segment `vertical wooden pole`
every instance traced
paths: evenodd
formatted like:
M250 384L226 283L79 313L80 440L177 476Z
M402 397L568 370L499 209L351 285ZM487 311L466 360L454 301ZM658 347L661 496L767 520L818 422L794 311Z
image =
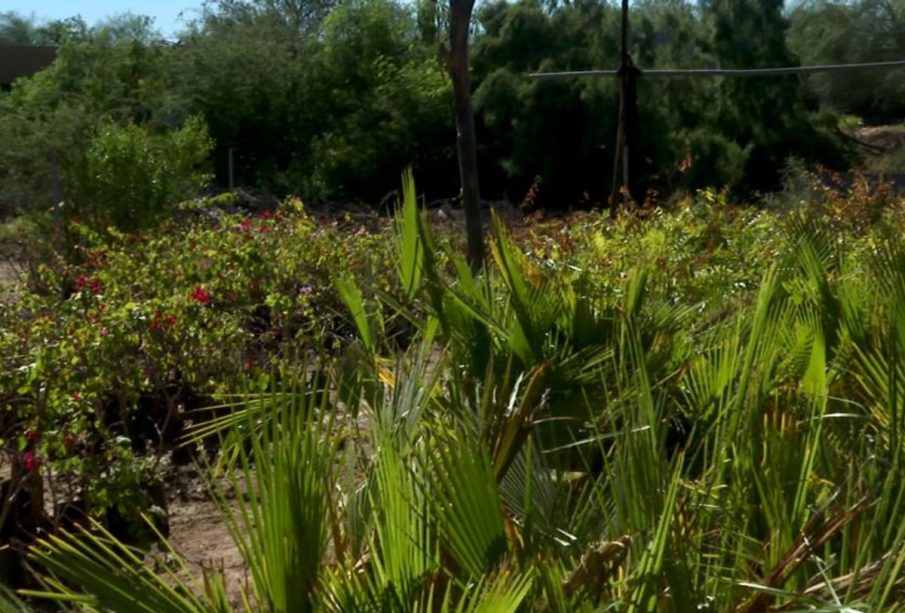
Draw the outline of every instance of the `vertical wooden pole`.
M231 146L228 150L228 187L230 191L234 191L234 150Z
M618 73L620 93L619 110L613 174L613 188L610 204L613 211L621 200L624 206L633 201L640 202L642 197L637 186L637 178L639 166L637 93L636 83L640 72L634 65L629 52L629 0L622 0L620 66Z

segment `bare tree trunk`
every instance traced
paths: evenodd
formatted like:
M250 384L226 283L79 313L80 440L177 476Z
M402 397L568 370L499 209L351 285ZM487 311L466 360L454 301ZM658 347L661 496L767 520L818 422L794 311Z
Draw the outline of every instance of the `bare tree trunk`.
M475 0L450 0L450 47L446 55L446 64L453 86L455 115L457 132L457 148L460 176L461 192L465 216L467 244L467 259L472 271L476 272L483 267L484 255L484 245L481 215L474 116L471 99L471 86L468 65L468 42L470 21Z

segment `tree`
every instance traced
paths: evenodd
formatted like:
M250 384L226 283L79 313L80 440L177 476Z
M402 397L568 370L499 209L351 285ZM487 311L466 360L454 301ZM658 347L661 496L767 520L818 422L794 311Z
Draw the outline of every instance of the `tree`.
M474 272L483 267L484 254L483 231L481 218L476 136L468 58L469 33L475 0L449 0L449 45L442 50L453 88L461 194L465 215L468 262Z
M68 40L87 37L89 29L83 20L79 17L75 17L44 22L37 19L33 16L27 17L15 12L9 11L0 14L0 45L25 46L54 46L59 45ZM117 21L122 18L112 18Z
M836 0L805 0L797 4L790 14L789 46L808 64L831 64L890 61L905 58L905 0L862 0L855 2ZM811 75L806 82L822 102L841 112L860 115L867 123L897 122L905 118L905 68L896 70L864 71L857 73L858 87L852 87L852 73L828 73Z
M800 80L792 77L772 77L774 78L724 79L721 84L719 114L714 123L724 137L750 148L745 170L748 190L770 191L781 186L781 171L790 156L798 156L832 165L837 164L839 147L819 133L809 115L815 105L807 99ZM704 5L713 27L711 42L713 55L724 68L760 68L796 65L798 61L787 47L786 34L789 26L782 0L710 0Z
M39 33L39 26L37 26L33 17L31 18L24 17L14 12L5 12L0 14L0 44L7 45L16 45L27 46L41 44Z

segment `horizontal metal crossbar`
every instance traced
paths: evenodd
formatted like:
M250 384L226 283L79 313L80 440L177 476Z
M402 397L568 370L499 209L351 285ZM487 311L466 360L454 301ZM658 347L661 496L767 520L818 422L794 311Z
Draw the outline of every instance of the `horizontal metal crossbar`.
M640 70L640 74L645 77L758 77L803 74L823 72L835 72L880 69L905 68L905 60L894 61L832 65L824 65L747 69L660 69ZM539 73L531 73L527 77L538 80L590 77L618 77L618 70L593 70L591 71L574 71Z

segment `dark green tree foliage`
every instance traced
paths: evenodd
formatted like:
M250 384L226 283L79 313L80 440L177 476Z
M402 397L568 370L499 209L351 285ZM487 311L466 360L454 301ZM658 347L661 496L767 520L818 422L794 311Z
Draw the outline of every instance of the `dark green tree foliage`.
M314 199L363 199L377 203L395 188L399 170L411 163L428 198L449 197L458 191L451 83L436 51L446 24L445 8L432 0L405 5L396 0L223 0L211 3L175 44L162 43L145 20L128 16L94 30L77 21L44 24L2 16L0 34L9 40L61 42L60 58L54 67L0 97L0 171L3 205L46 205L51 189L49 158L58 155L65 168L74 168L101 125L135 123L158 135L179 126L194 113L203 117L214 145L210 161L220 185L226 185L228 152L233 150L236 183ZM619 60L619 15L614 4L593 0L564 3L524 0L482 3L472 28L470 66L476 108L481 186L484 197L520 200L539 176L541 203L552 207L604 201L611 188L618 94L614 79L580 79L538 82L525 78L532 71L614 68ZM839 144L829 136L835 122L817 118L818 99L806 96L802 79L640 79L641 144L650 187L659 191L727 184L743 194L775 187L788 157L839 164ZM863 0L850 9L832 1L808 2L791 11L791 32L780 0L710 0L700 3L677 0L640 0L632 5L631 54L640 67L773 66L797 62L789 44L808 62L838 52L847 15L859 15L859 32L877 32L873 50L853 59L883 59L898 52L902 0ZM843 111L871 110L891 116L901 107L901 81L885 80L873 108L866 89L810 79L819 99ZM823 34L816 16L838 14L835 37Z
M842 161L835 157L833 144L820 133L807 114L816 108L815 100L807 100L799 78L792 77L722 78L719 88L719 114L714 123L717 132L748 150L745 171L746 187L757 190L770 190L780 187L780 170L791 155L832 164ZM786 43L787 19L783 13L783 0L709 0L705 5L705 12L712 24L711 50L720 65L729 68L754 68L798 65L798 61L789 50Z
M550 13L538 2L521 2L516 4L498 3L486 5L478 16L482 35L474 44L473 63L477 87L476 100L485 128L481 142L486 166L494 160L500 165L485 174L491 186L502 184L511 197L520 198L538 175L543 179L542 195L575 202L587 195L599 201L609 188L617 100L615 83L609 80L530 81L524 76L533 71L582 70L612 65L616 60L617 42L614 15L604 4L582 3L564 6Z
M26 17L14 12L0 13L0 45L23 46L52 46L61 44L66 41L82 38L88 35L88 27L80 17L76 17L45 22L40 21L33 17ZM124 18L120 18L116 21L123 22ZM108 29L109 23L103 26Z
M284 191L297 191L310 198L381 198L395 187L399 170L412 161L431 178L453 170L448 86L432 50L420 42L413 13L388 0L352 1L323 10L298 11L305 18L279 19L275 3L222 3L203 17L187 35L176 62L179 87L206 118L216 144L215 164L221 183L225 182L228 149L233 148L237 181Z
M326 19L321 54L316 81L327 94L325 112L314 119L325 127L314 139L310 167L322 190L330 195L379 199L395 189L399 170L412 162L416 170L435 180L434 189L444 185L451 190L456 185L455 156L451 87L436 54L436 47L422 43L413 13L394 2L369 0L345 2Z
M40 30L40 26L36 24L33 18L29 18L10 11L8 12L0 13L0 44L5 45L41 45L46 43L45 38Z
M807 0L796 4L790 18L789 46L807 63L824 64L905 60L905 0L863 0L859 2L845 2L838 0ZM905 118L905 69L860 72L855 76L850 73L840 73L812 75L808 80L808 84L824 103L842 112L859 115L869 123L898 122ZM853 86L853 79L857 79L857 86Z

